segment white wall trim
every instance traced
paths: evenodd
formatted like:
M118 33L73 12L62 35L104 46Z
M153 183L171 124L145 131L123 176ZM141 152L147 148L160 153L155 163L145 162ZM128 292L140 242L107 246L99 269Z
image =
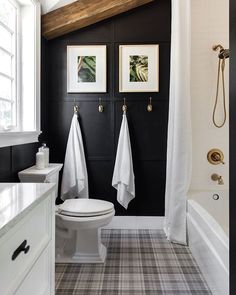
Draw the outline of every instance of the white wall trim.
M0 133L0 148L3 147L11 146L16 145L25 144L29 143L38 142L38 136L40 135L41 131L35 131L33 132L8 132Z
M17 59L19 63L17 71L20 77L16 80L20 81L17 87L19 91L18 103L21 114L18 117L19 121L15 130L0 130L0 147L12 146L22 144L37 142L39 134L41 133L40 129L40 45L41 36L40 31L41 26L40 3L36 0L16 0L17 3L21 4L20 9L19 7L20 13L19 19L20 25L20 34L18 31L20 41L20 45L16 46L19 48L24 48L18 55ZM29 122L25 120L29 115L29 111L33 114ZM32 87L32 91L26 92L30 83ZM28 68L28 63L35 63L32 67ZM29 81L28 77L34 77ZM29 107L27 102L31 103ZM31 27L28 32L29 25ZM29 55L30 57L30 61L28 61ZM29 52L25 50L28 48ZM24 25L22 24L24 19Z
M114 216L112 220L108 225L103 228L107 229L163 229L164 216Z
M40 4L41 2L42 8L42 14L45 14L59 8L69 4L76 1L77 0L39 0Z
M34 51L35 57L35 61L34 59L35 67L35 71L34 75L35 75L34 79L35 89L35 128L37 131L41 130L41 8L40 4L38 0L34 0L35 4L35 29L34 33L35 53Z

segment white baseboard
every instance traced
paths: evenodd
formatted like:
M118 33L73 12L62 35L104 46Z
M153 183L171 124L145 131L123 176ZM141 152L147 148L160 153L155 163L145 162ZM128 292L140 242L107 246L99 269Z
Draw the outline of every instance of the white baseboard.
M103 228L107 229L163 229L164 216L114 216L112 220L108 225Z

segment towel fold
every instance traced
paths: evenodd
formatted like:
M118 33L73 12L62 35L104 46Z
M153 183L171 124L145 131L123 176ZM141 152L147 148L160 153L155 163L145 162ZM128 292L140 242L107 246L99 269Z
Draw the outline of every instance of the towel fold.
M121 126L118 143L116 158L112 182L112 186L117 189L117 200L123 207L127 209L129 203L135 196L135 188L133 166L132 158L132 154L130 140L128 125L126 114L124 112Z
M78 115L74 114L71 124L67 145L64 165L62 181L61 190L61 196L62 200L74 198L88 198L88 181L86 164L83 143L81 131L77 116Z

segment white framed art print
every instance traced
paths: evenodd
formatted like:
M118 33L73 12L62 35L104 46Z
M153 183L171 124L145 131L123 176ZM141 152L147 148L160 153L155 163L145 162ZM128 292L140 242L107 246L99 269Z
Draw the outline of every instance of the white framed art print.
M152 44L150 45L119 45L119 92L159 92L159 44Z
M81 93L92 92L96 93L101 92L106 92L106 54L106 45L76 45L72 46L67 46L67 93Z

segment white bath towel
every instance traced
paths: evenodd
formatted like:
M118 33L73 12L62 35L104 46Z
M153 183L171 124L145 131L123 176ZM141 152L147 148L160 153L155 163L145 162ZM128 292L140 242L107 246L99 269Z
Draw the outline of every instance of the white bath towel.
M88 198L88 181L86 163L85 159L83 143L81 131L77 116L78 115L74 114L71 124L67 145L64 166L62 181L61 190L61 198L64 200L70 198Z
M135 180L133 169L132 154L130 140L128 125L126 114L124 112L120 131L118 144L116 158L114 171L113 173L112 186L117 189L117 200L123 207L127 209L129 203L135 196L135 185L134 178Z

